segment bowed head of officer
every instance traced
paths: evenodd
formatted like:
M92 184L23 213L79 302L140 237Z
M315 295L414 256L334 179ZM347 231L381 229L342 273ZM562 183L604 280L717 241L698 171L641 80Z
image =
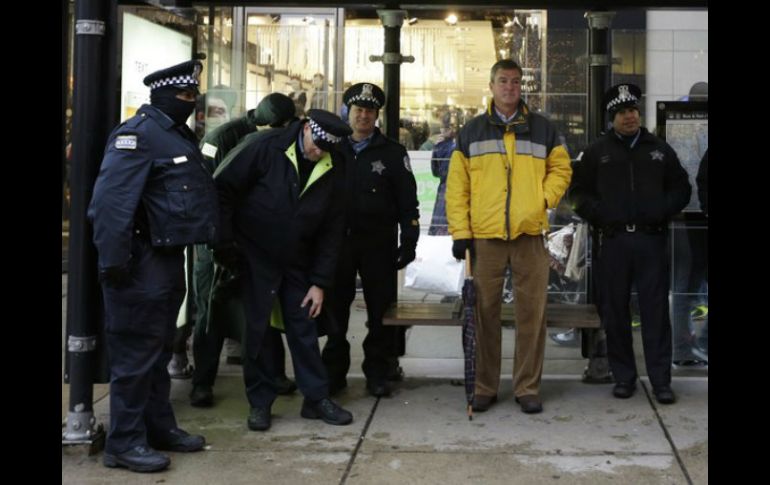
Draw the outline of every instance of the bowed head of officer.
M98 267L104 302L105 335L110 371L110 429L107 437L103 462L106 467L124 467L141 472L162 470L170 464L169 458L156 450L185 452L202 450L205 444L204 436L189 434L178 428L169 400L170 382L167 366L170 360L177 315L185 294L184 247L190 244L215 242L218 226L218 212L215 186L205 166L194 135L184 123L193 111L202 67L199 61L189 61L150 74L143 81L149 87L151 103L142 105L135 115L116 127L109 137L88 210L88 217L93 225L93 240L98 253Z
M352 414L330 399L328 381L318 347L319 317L325 306L325 293L332 285L343 232L342 181L343 160L335 146L352 131L335 114L321 110L309 110L307 119L295 121L284 128L269 130L219 166L214 176L219 195L222 224L222 239L213 252L216 263L241 274L240 288L246 322L244 342L243 368L246 394L251 408L246 423L252 431L267 431L271 426L271 407L278 394L279 362L276 358L277 343L265 336L275 307L280 308L283 325L294 365L297 386L304 397L300 416L309 419L320 419L331 425L346 425L352 422Z

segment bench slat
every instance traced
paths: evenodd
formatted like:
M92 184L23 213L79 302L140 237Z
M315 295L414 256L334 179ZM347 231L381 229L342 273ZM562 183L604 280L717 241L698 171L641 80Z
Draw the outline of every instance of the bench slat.
M391 306L385 314L383 321L383 325L417 325L458 326L462 324L462 302L458 300L451 303L427 302L399 302ZM600 323L598 314L593 304L578 304L548 303L546 309L547 327L576 328L599 328ZM514 303L502 304L501 320L503 325L514 325Z

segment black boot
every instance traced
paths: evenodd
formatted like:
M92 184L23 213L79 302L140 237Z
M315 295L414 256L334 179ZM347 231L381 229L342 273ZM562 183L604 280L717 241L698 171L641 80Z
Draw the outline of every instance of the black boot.
M352 414L328 398L324 398L319 401L314 402L304 399L301 411L301 417L311 419L321 419L328 424L337 425L346 425L351 423L353 419Z

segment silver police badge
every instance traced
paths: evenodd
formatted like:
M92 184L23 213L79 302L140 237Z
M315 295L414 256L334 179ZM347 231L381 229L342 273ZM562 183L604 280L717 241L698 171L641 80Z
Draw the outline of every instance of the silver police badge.
M386 167L384 165L379 159L378 161L372 162L371 161L372 168L372 172L377 172L380 176L382 173L382 171L384 171Z
M653 150L655 151L650 152L650 155L652 160L656 160L663 161L664 159L664 155L661 151L657 150Z
M375 99L375 98L372 91L374 87L370 84L363 84L362 88L361 99Z

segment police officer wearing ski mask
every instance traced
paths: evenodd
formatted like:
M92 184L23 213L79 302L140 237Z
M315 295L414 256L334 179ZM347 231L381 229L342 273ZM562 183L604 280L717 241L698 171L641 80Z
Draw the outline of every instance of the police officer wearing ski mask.
M346 158L346 233L341 250L331 299L335 319L340 328L338 333L330 334L322 354L329 376L332 393L339 391L347 385L346 376L350 366L350 345L346 338L351 305L356 293L356 273L360 274L367 308L367 335L363 342L364 358L362 366L367 382L368 393L376 397L390 396L391 391L389 381L400 379L398 357L403 351L404 336L402 328L382 325L384 313L395 298L397 272L414 260L419 231L419 217L416 184L406 149L396 141L388 138L374 125L385 102L385 93L377 86L370 83L357 83L343 93L343 101L349 110L348 121L354 133L342 141L340 150ZM400 226L400 245L396 234Z
M110 135L88 210L88 218L92 222L105 310L105 333L111 377L110 388L110 429L107 437L103 462L106 467L125 467L138 472L158 471L168 467L170 459L156 450L184 452L201 450L205 444L204 436L190 434L178 428L169 400L170 378L167 370L178 312L185 294L184 247L189 244L215 242L218 229L218 204L213 180L205 165L194 134L184 123L193 111L202 64L198 61L188 61L148 75L143 83L151 88L151 103L141 106L135 115L119 125Z

